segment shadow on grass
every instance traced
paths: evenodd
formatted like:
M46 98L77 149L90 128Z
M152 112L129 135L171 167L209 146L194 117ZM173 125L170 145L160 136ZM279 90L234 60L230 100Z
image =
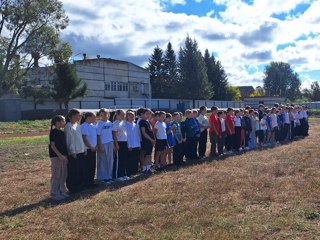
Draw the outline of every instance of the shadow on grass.
M137 175L129 180L122 182L116 181L109 185L100 184L93 188L85 190L79 193L73 194L68 198L62 201L55 201L49 198L33 203L25 205L4 211L0 213L0 217L10 217L15 216L19 214L29 212L33 210L38 208L42 208L46 209L54 207L61 204L66 204L71 203L80 199L88 198L106 190L111 191L115 191L122 188L136 183L147 179L155 175L158 175L167 172L177 171L177 170L190 167L197 165L215 161L223 161L233 156L244 154L251 151L240 151L235 154L227 154L221 157L210 158L208 157L201 159L189 160L183 163L183 165L179 167L172 165L167 166L164 170L150 174L141 174ZM261 147L254 150L255 151L262 151L275 148L279 146L287 145L293 142L289 141L280 144L266 147ZM300 141L305 138L298 138L293 141Z

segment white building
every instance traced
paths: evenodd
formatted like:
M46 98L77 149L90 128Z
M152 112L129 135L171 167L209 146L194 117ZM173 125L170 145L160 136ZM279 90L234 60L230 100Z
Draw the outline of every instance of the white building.
M74 62L77 75L82 81L87 83L88 88L88 92L86 96L83 100L99 100L117 98L137 98L142 99L150 98L151 89L149 71L141 67L129 62L107 58L96 58L94 59L87 59L76 61ZM54 72L52 67L34 67L26 77L27 81L36 85L51 85L54 78Z
M151 89L150 86L150 78L149 71L132 63L108 58L97 58L95 59L88 59L77 61L75 63L77 75L88 85L88 91L87 98L150 98Z

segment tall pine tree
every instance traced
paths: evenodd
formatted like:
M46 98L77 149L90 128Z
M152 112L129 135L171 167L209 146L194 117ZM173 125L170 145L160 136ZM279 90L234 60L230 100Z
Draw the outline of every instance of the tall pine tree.
M179 97L177 94L178 74L178 66L175 52L172 48L172 44L170 42L167 44L167 48L164 55L164 65L165 85L165 91L164 95L168 98L175 98Z
M155 98L164 98L165 91L166 87L164 71L164 62L163 53L162 49L157 46L157 47L154 48L154 51L149 60L148 68L149 68L150 75L150 79L152 90L152 97Z
M220 62L221 61L216 61L215 57L212 54L211 57L207 48L204 55L204 60L206 64L207 70L208 80L211 85L212 85L214 93L212 97L212 99L217 100L226 100L226 95L228 84L228 80L225 71Z
M188 35L185 41L185 47L180 48L179 55L179 60L180 82L180 86L179 90L182 98L189 99L210 99L213 93L212 88L208 80L207 69L201 52L198 48L198 44L196 40L192 40Z
M64 63L60 64L55 64L55 72L56 76L53 82L53 88L51 94L52 98L61 105L63 103L67 111L69 108L69 102L74 99L80 97L84 97L88 91L86 82L83 83L76 73L75 66L68 63Z

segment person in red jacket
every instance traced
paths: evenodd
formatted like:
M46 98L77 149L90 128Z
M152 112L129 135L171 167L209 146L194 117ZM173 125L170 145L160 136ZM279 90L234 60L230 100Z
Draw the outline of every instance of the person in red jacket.
M232 108L228 108L227 111L226 120L225 118L226 126L226 131L227 133L225 145L226 149L229 153L232 153L233 148L234 144L235 129L234 124L234 112Z
M211 144L210 155L211 158L218 156L217 151L218 137L219 121L217 113L218 111L218 107L212 107L211 110L211 114L208 120L209 124L209 135Z

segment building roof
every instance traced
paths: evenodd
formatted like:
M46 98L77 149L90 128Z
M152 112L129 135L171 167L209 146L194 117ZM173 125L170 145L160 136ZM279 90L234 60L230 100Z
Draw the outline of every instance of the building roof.
M254 92L254 87L252 86L240 86L238 87L240 91L240 93L242 98L245 98L250 96L250 94Z
M146 69L138 65L127 61L114 59L110 58L86 58L88 59L78 60L73 61L76 63L80 63L80 64L92 61L102 61L114 63L127 64L131 64L135 66L144 70L146 70Z

